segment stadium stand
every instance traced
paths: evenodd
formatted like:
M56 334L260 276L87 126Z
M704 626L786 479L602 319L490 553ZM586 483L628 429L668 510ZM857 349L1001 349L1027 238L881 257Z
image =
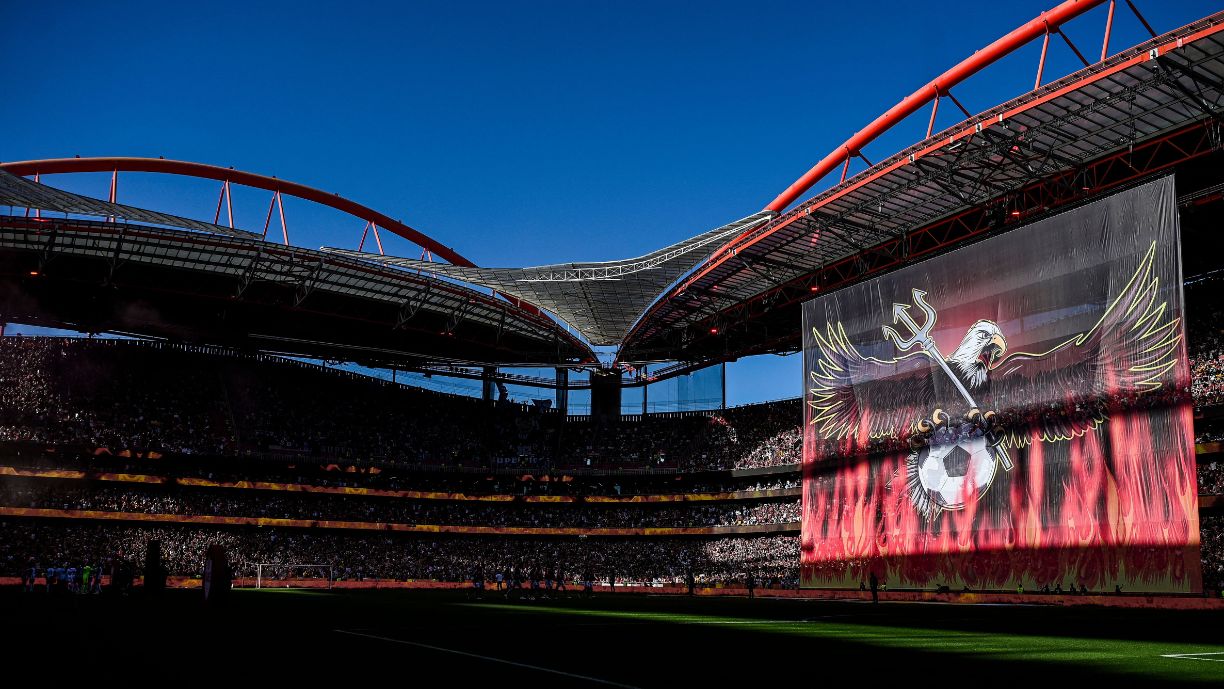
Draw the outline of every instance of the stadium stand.
M572 581L589 567L602 579L615 574L620 582L682 583L691 570L699 582L709 583L741 580L750 568L761 581L773 580L775 586L793 587L798 581L798 538L769 536L704 539L532 539L485 537L421 538L374 534L342 534L272 529L239 530L181 527L134 527L2 519L0 526L5 572L15 573L32 560L42 573L46 567L98 563L108 572L118 561L137 561L150 540L160 540L170 574L180 576L200 576L202 564L200 554L210 542L225 546L238 577L253 577L255 562L319 562L335 564L340 580L432 580L450 582L469 580L479 566L491 580L494 572L510 569L549 569Z
M346 580L469 579L475 571L558 569L572 576L589 567L645 583L681 583L691 567L697 582L736 581L748 572L776 586L794 586L796 576L800 432L798 400L699 414L660 415L609 425L520 405L489 403L398 386L351 373L269 356L252 356L226 350L131 341L8 337L0 340L0 374L11 393L0 402L0 509L6 510L4 576L37 567L136 560L150 538L161 540L171 575L198 576L203 545L218 541L230 551L240 576L252 577L255 562L320 562L334 565L338 577ZM566 530L737 527L765 527L775 534L580 538ZM529 529L515 536L371 534L361 530L390 524ZM1219 517L1204 515L1202 551L1208 586L1218 586L1224 555ZM1224 470L1206 454L1198 469L1202 494L1224 493ZM319 393L343 402L335 419L319 412L307 401ZM734 469L771 467L783 473L735 474ZM1214 351L1213 339L1201 337L1193 353ZM355 530L316 527L319 522L350 522ZM1216 397L1200 399L1200 409L1214 414ZM242 526L283 519L275 528ZM12 518L29 509L45 517ZM125 514L161 524L132 523Z
M222 490L111 485L99 486L80 481L11 479L3 483L3 505L17 508L58 509L166 515L236 516L281 519L473 526L499 526L613 528L782 525L794 526L798 520L798 500L793 497L779 501L737 501L707 505L672 506L662 503L637 503L632 506L596 503L588 506L474 502L424 501L374 497L306 494L272 491Z
M760 212L636 260L517 269L478 268L449 248L371 209L316 189L231 169L164 159L69 159L5 163L0 185L12 215L4 217L7 313L36 322L147 336L155 339L0 338L0 575L86 563L122 571L157 539L173 576L198 576L206 545L223 544L242 577L259 561L332 564L344 578L467 580L481 572L594 569L647 582L734 579L751 573L785 587L798 585L802 401L796 399L729 409L617 418L616 410L581 418L541 407L440 394L268 353L273 351L386 365L459 361L487 368L520 364L595 369L593 345L618 344L618 365L672 361L709 363L799 348L798 307L812 296L1104 194L1174 167L1187 243L1218 223L1198 210L1219 201L1217 105L1208 103L1221 53L1217 34L1224 15L1213 15L1166 36L1141 45L1109 56L1107 35L1099 64L1043 85L1044 46L1034 92L974 117L956 100L967 119L935 135L936 111L951 85L933 81L837 150ZM1109 408L1194 402L1203 571L1208 590L1224 586L1224 526L1218 512L1224 481L1219 458L1224 431L1224 338L1217 260L1207 252L1187 252L1186 322L1192 381L1145 395L1099 399L1080 389L1060 410L1000 409L1001 428L1062 414L1067 426ZM322 203L367 221L358 249L268 251L264 236L220 226L221 198L212 224L120 205L114 199L119 171L193 176L239 184ZM933 99L926 140L847 178L861 147ZM951 73L960 80L1087 9L1068 2L971 58ZM41 185L39 174L111 172L110 203ZM447 264L383 254L379 225L439 255ZM139 304L178 316L133 324L116 317ZM841 183L787 211L816 181L840 166ZM876 437L846 450L858 454L906 448L897 438ZM578 324L586 342L540 313L539 305ZM726 303L712 311L700 294L717 290ZM975 174L957 168L962 158L987 162ZM172 343L183 332L219 346ZM218 326L211 305L220 298L230 310ZM335 343L308 339L320 330L337 333ZM371 228L380 253L362 250ZM252 323L276 325L252 339ZM1115 140L1125 124L1132 138Z
M0 341L0 368L6 384L21 392L4 399L0 441L22 441L103 448L140 453L323 459L382 466L433 466L542 469L557 467L620 469L720 470L798 464L801 449L798 400L732 409L725 412L646 418L631 425L562 419L557 413L517 404L487 405L477 400L394 385L379 380L277 357L241 355L224 350L121 340L6 338ZM351 400L342 409L313 404L319 398Z

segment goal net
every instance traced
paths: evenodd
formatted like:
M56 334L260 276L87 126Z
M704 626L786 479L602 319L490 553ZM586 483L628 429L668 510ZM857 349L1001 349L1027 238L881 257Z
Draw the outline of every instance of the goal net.
M334 581L334 566L325 564L273 563L256 563L255 588L332 588Z

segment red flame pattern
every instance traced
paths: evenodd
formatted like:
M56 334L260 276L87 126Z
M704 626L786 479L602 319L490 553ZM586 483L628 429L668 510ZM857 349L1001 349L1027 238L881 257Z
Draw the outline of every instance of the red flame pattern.
M1178 401L1168 407L1117 409L1101 428L1065 442L1041 442L1036 436L1028 448L1013 452L1015 466L1011 472L1001 472L979 501L969 497L963 510L945 511L929 521L914 508L906 491L905 454L818 461L817 457L845 457L852 441L822 441L808 424L805 442L801 573L804 587L857 587L873 573L892 588L928 588L945 584L953 590L1035 590L1046 585L1108 591L1119 585L1126 591L1201 592L1198 538L1198 513L1191 405Z

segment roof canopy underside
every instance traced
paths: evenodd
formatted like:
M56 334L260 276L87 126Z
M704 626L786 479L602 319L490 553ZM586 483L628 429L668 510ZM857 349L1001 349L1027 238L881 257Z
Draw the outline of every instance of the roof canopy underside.
M488 288L523 300L552 312L578 330L594 345L618 345L641 315L669 286L689 272L717 247L739 235L762 226L776 214L770 211L763 211L637 258L605 262L571 263L525 268L486 268L466 267L325 247L323 251L408 270L436 274Z
M125 220L156 225L245 238L261 238L258 234L183 217L96 199L65 191L0 170L0 204L12 207Z
M309 322L347 316L370 346L339 342L337 333L312 335L308 343L295 330L293 341L270 336L264 344L281 352L310 345L310 353L333 354L340 358L511 364L573 364L591 359L590 348L547 317L525 311L506 301L430 275L415 275L313 250L264 241L259 235L172 215L98 200L34 182L0 170L0 205L26 210L25 215L0 216L0 261L11 270L29 256L40 283L74 282L81 298L94 286L92 269L103 265L100 284L131 290L184 290L181 309L168 300L163 307L172 311L200 307L194 300L223 298L224 303L254 307L264 293L277 308L288 307L275 321ZM190 314L175 313L175 321L191 322L197 340L206 342L229 326L207 320L212 310L193 321ZM19 299L0 311L12 317L44 317L38 309L26 313L38 299ZM0 288L18 289L0 269ZM128 323L125 330L139 334L160 334ZM161 275L166 284L149 283L150 275ZM67 216L99 216L103 220L87 221ZM265 320L260 327L275 331L274 323ZM370 312L358 319L353 315L363 308ZM110 329L111 322L99 321L100 329ZM360 309L344 300L360 300Z

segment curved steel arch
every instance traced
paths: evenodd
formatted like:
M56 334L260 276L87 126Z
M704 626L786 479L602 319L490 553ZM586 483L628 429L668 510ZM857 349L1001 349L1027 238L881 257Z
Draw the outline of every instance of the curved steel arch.
M425 234L368 207L335 194L301 184L263 175L206 164L160 158L124 157L86 157L21 161L0 163L0 168L15 175L103 172L140 172L169 174L227 182L289 195L336 209L391 231L455 265L469 267L476 265L452 249Z
M1029 21L956 65L902 100L836 148L771 202L763 209L780 213L829 173L861 153L862 148L927 104L949 94L950 89L997 61L1044 34L1055 33L1061 25L1104 3L1107 0L1067 0ZM1045 50L1041 57L1044 65ZM1105 41L1108 46L1108 32Z
M1134 12L1153 38L1109 57L1108 46L1114 1L1111 0L1101 61L1087 65L1081 70L976 115L970 116L933 137L929 130L926 138L874 165L850 179L843 178L839 183L781 215L763 231L739 235L719 248L698 268L659 299L628 333L622 346L622 354L652 337L651 328L675 327L673 322L659 326L660 318L690 287L697 293L709 293L710 282L723 279L716 271L738 263L733 270L746 274L761 274L753 265L754 260L770 268L770 262L752 258L750 252L753 246L805 220L809 215L818 223L824 208L906 167L911 167L947 146L960 146L977 132L985 131L1073 92L1084 85L1106 81L1129 69L1149 62L1169 75L1168 53L1214 35L1224 36L1224 12L1214 14L1159 37L1142 16ZM789 287L797 285L803 293L786 304L810 298L815 290L842 285L858 276L839 278L831 284L821 276L845 269L845 273L864 256L885 247L907 246L911 238L935 228L957 224L966 213L959 211L929 225L913 228L904 236L893 236L879 243L880 233L864 234L866 246L859 246L840 232L829 231L833 240L856 250L846 256L821 265L729 306L720 306L692 323L697 324L716 321L732 311L762 301L762 311L778 307L775 297ZM1214 150L1209 141L1205 145L1196 141L1196 132L1208 130L1205 124L1176 131L1166 130L1160 138L1152 141L1152 149L1171 148L1184 160ZM985 52L997 50L1003 42L1018 42L1012 49L1035 37L1024 33L1034 25L1030 22L944 74L956 73L961 81L987 65L978 63L978 58L994 61L1004 54L981 56ZM942 77L930 83L874 121L868 129L881 124L890 114L895 116L916 97L926 97L925 101L912 106L907 115L936 97L933 85L938 84L941 98L949 95ZM819 170L820 165L828 166L828 158L774 200L784 208L823 177ZM1066 2L1035 20L1044 32L1048 21L1051 33L1057 32L1050 14L1059 10L1082 12L1102 4L1106 0L1084 0L1080 2ZM1189 121L1204 116L1207 124L1218 122L1218 114L1204 114L1204 104L1187 106L1184 117ZM1108 170L1115 159L1112 153L1107 158L1076 160L1078 166ZM1190 77L1194 86L1224 89L1224 83L1210 73L1205 77ZM845 145L833 153L833 168L848 160ZM1094 177L1093 187L1083 187L1084 193L1094 193L1111 187ZM1173 92L1194 100L1195 93L1173 85ZM1168 167L1164 162L1141 168L1148 172ZM1026 205L1021 212L1014 212L1020 205L1014 205L1013 216L1023 216L1031 209ZM1006 195L1023 195L1027 188L1007 190ZM864 224L846 224L847 232L858 231ZM935 241L939 248L949 246L954 242L946 240ZM1053 17L1064 23L1072 17L1064 14ZM1039 199L1031 205L1038 208L1050 199ZM872 267L872 272L897 265L891 263L882 267ZM719 297L725 301L733 297L724 292ZM1125 167L1143 175L1128 162ZM983 201L972 208L984 208L987 204ZM1064 175L1066 184L1076 181ZM1179 140L1182 134L1189 138L1189 142ZM1129 157L1130 153L1124 145L1121 150ZM1223 37L1214 44L1224 45ZM970 235L982 230L971 228ZM1047 177L1058 177L1052 171ZM1081 188L1077 182L1072 191Z

